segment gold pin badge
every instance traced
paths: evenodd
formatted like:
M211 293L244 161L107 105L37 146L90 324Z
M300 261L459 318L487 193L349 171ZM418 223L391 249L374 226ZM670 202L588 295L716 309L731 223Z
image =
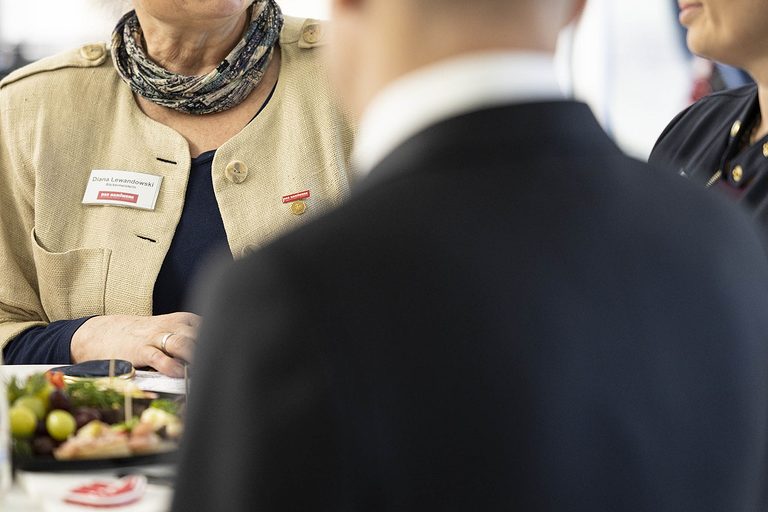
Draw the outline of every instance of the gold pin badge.
M304 214L307 208L307 205L305 201L299 200L300 201L295 201L291 203L291 212L295 215L300 215Z

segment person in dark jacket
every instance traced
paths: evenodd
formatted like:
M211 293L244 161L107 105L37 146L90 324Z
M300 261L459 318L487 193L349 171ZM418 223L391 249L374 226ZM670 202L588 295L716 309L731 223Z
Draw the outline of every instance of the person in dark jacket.
M583 7L579 0L334 0L332 67L342 97L362 116L355 156L357 171L366 177L346 205L236 264L213 289L202 328L173 510L280 511L550 511L747 512L764 510L768 476L768 264L757 230L736 207L674 175L626 157L605 134L586 105L564 99L557 86L552 57L558 33Z
M681 3L680 22L688 28L687 42L691 51L704 57L744 69L751 75L755 83L709 95L690 106L673 119L660 136L649 158L650 163L662 165L707 187L715 189L747 209L763 229L763 233L768 234L768 92L768 64L768 15L763 15L763 4L754 0L699 0L693 3Z

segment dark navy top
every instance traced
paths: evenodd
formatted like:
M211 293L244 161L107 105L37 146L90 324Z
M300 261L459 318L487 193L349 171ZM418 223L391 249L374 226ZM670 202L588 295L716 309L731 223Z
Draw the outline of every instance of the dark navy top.
M750 144L750 136L760 116L757 88L754 84L713 94L700 100L673 119L661 135L649 158L650 162L671 169L681 175L722 193L745 208L762 228L764 233L768 233L768 136Z
M193 159L182 214L173 239L155 284L153 295L153 315L182 311L189 305L188 296L190 289L205 263L215 252L229 252L223 222L214 193L212 181L212 161L216 151L209 151ZM56 321L48 325L29 329L8 344L3 351L4 361L8 364L69 364L71 360L70 347L72 335L89 317L79 319Z

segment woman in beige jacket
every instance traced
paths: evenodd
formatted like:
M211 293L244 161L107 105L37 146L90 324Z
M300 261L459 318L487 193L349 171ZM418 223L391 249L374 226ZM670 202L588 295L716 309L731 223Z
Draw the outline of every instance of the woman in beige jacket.
M8 363L64 363L117 357L176 376L183 374L182 361L191 361L199 316L183 310L189 286L207 254L226 248L236 259L343 199L349 191L348 157L352 134L329 94L317 49L326 34L321 22L283 17L274 0L237 0L181 3L162 0L134 0L135 9L123 17L114 32L111 48L97 44L40 61L12 74L0 83L0 340Z

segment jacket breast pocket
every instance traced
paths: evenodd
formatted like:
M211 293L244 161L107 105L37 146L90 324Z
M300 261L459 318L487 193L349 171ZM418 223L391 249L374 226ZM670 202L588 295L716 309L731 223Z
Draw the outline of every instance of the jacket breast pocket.
M105 314L105 293L111 250L96 248L78 248L61 252L51 252L42 245L33 230L32 235L33 254L37 277L41 303L49 321L65 320Z

